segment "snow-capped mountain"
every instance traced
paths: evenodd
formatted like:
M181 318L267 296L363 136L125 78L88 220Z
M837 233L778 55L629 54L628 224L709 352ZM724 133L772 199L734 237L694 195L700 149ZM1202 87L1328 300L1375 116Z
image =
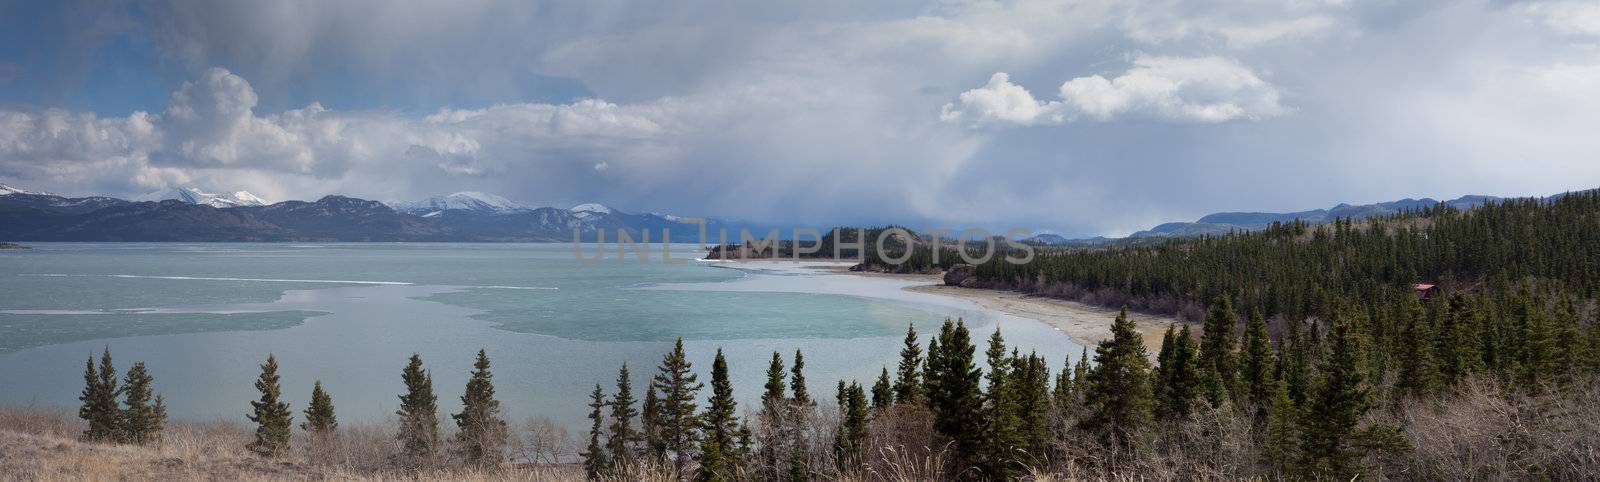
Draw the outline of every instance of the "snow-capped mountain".
M0 196L15 194L30 195L43 195L47 196L52 194L44 192L30 191L10 186L4 184L0 184Z
M421 201L407 202L389 202L390 207L397 211L424 216L435 215L440 212L450 210L462 210L502 214L529 211L529 207L497 195L481 192L458 192L449 195L432 197Z
M138 200L143 201L177 200L192 204L207 205L218 208L224 208L246 206L261 206L269 204L265 200L246 191L236 191L230 194L216 194L208 193L192 187L181 187L166 190L153 192L140 197Z
M587 220L592 218L606 216L615 212L607 206L596 203L586 203L574 206L568 210L576 217Z

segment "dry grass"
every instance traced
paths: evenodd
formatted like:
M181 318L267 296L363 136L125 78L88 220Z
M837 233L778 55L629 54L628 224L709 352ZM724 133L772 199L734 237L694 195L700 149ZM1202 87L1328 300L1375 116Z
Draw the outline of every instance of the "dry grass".
M176 422L169 424L160 443L146 446L85 443L76 439L83 428L75 415L62 410L25 407L0 408L0 480L392 480L396 479L493 481L508 480L583 480L581 469L571 465L510 465L492 470L459 466L442 459L431 467L415 470L399 469L392 463L395 445L392 433L381 426L342 428L336 440L315 444L298 437L292 454L272 460L255 456L242 448L250 441L251 431L238 423L224 422L191 423Z
M543 462L508 465L489 470L466 466L443 456L418 469L401 469L390 424L342 427L337 439L314 444L297 435L291 455L277 459L262 459L243 450L252 432L236 422L171 423L159 445L123 446L78 442L81 422L63 409L0 408L0 480L396 480L582 480L582 468L574 464L577 442L548 420L532 419L521 425L509 452L514 460ZM1370 413L1366 423L1401 427L1410 451L1369 455L1361 479L1442 480L1593 480L1600 469L1600 383L1591 379L1533 397L1486 378L1465 382L1456 392L1424 402L1402 402ZM1186 422L1157 426L1143 433L1138 450L1119 453L1073 427L1070 415L1056 420L1048 454L1022 475L1025 480L1279 480L1288 477L1264 465L1259 429L1245 409L1201 411ZM829 451L836 414L827 408L817 409L801 424L772 431L757 429L757 440L803 444L812 480L948 481L975 474L959 468L949 442L933 433L931 415L919 407L896 406L873 419L860 467L840 471ZM673 466L643 462L616 468L606 481L673 481ZM735 472L735 480L755 480L771 469L756 460ZM684 475L692 476L695 470L691 462Z

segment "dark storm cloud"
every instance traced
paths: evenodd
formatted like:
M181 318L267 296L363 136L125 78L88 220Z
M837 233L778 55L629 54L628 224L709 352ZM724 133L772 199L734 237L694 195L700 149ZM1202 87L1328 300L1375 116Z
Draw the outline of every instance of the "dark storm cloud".
M463 190L490 191L537 205L598 201L626 208L804 223L869 222L1050 229L1071 234L1119 233L1219 210L1295 209L1421 195L1534 194L1600 185L1600 140L1585 130L1600 120L1600 9L1591 2L1300 2L1062 1L875 3L868 13L834 2L778 7L724 3L551 2L156 2L137 8L164 64L184 77L161 107L125 117L39 108L0 110L0 177L32 188L129 194L180 184L253 191L271 198L307 198L335 192L381 199L408 199Z

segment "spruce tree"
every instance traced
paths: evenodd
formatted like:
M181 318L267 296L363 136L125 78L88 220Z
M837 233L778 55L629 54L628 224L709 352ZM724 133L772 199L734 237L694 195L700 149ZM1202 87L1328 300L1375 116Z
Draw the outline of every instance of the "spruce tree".
M1087 375L1084 399L1088 406L1089 412L1081 424L1100 438L1103 443L1121 447L1135 446L1135 436L1150 420L1152 406L1148 360L1141 336L1123 307L1112 326L1112 338L1101 342L1097 347L1093 369Z
M1471 374L1482 369L1482 347L1479 316L1473 303L1462 294L1456 293L1448 300L1448 315L1442 318L1446 322L1437 333L1438 342L1435 348L1437 355L1440 380L1444 386L1454 386L1464 380Z
M900 403L913 404L919 404L923 402L923 385L919 369L923 362L921 348L917 341L917 335L914 324L908 324L904 345L900 353L901 357L897 371L897 376L894 386L894 400Z
M788 411L785 415L785 429L790 432L791 438L787 444L789 449L788 478L792 480L806 480L809 475L808 463L811 457L810 450L802 436L802 427L809 423L816 403L809 397L803 372L804 366L803 354L797 349L795 355L794 364L791 368L790 387L792 395L788 403Z
M710 472L716 476L716 480L725 480L731 472L732 466L737 465L730 455L737 445L738 425L736 414L737 403L734 399L726 361L719 347L713 362L711 387L712 393L705 411L701 418L703 423L704 439L702 446L702 454L708 454L707 450L718 452L712 457L702 457L701 473Z
M1276 389L1273 377L1273 354L1265 320L1260 311L1254 310L1245 331L1241 349L1240 372L1241 382L1251 404L1259 410L1266 410Z
M604 446L601 441L605 415L603 411L607 404L604 393L600 385L596 384L591 394L591 400L588 405L591 409L588 416L591 420L591 426L588 444L581 454L583 467L589 480L597 479L606 472L611 465L607 458Z
M639 411L634 407L635 403L631 393L631 379L627 365L625 362L620 368L616 384L616 391L610 404L611 410L611 422L608 432L608 448L612 462L623 466L635 458L635 447L639 442L639 435L633 427L633 420L639 415Z
M84 376L85 387L79 399L82 403L79 410L79 417L87 421L88 426L81 438L91 442L107 442L116 440L119 411L117 399L120 391L108 346L102 353L100 368L96 370L92 355L88 359Z
M867 432L867 403L864 389L857 382L847 386L842 380L838 382L837 399L840 412L840 422L835 438L834 451L835 459L841 471L850 472L860 464L861 451Z
M774 351L766 373L767 377L762 398L764 410L769 410L782 404L786 397L785 394L786 388L784 363L779 353Z
M641 431L646 451L650 459L659 463L665 456L665 441L662 437L660 422L661 418L661 404L653 383L646 383L646 394L642 404L640 419L641 423Z
M1166 390L1168 383L1168 374L1171 370L1173 353L1176 348L1176 324L1169 324L1164 334L1157 357L1156 363L1152 370L1152 397L1156 402L1155 413L1158 418L1165 418L1163 411L1167 397Z
M291 433L292 415L287 402L280 401L281 389L277 372L278 366L274 356L270 355L261 368L262 372L255 384L256 389L262 393L259 400L251 402L253 413L247 418L258 425L254 440L246 447L256 454L267 457L273 457L287 453Z
M1404 394L1413 397L1421 397L1433 393L1438 375L1433 355L1434 337L1422 305L1414 299L1409 299L1404 306L1404 327L1399 345L1400 371L1394 387Z
M763 442L760 448L760 456L762 470L760 479L775 480L780 478L783 473L780 469L789 450L791 430L786 429L789 416L789 404L785 394L787 385L785 379L786 370L780 353L774 350L767 372L759 418L763 428Z
M791 368L790 388L793 395L791 399L795 405L802 407L813 405L815 402L811 399L807 390L805 379L803 372L804 368L804 357L800 350L796 350L793 366Z
M1582 364L1582 353L1585 346L1582 336L1576 300L1568 297L1557 311L1552 329L1554 333L1556 349L1554 372L1556 382L1560 384L1567 384L1574 380Z
M1298 422L1299 418L1292 400L1289 396L1286 382L1277 379L1273 384L1268 413L1267 432L1263 448L1264 462L1274 473L1281 474L1289 468L1295 457Z
M489 467L499 466L503 456L508 437L508 425L501 415L500 402L496 400L489 360L484 349L480 349L461 399L463 411L452 415L459 429L454 439L454 449L457 455L468 464Z
M1052 406L1059 412L1065 413L1076 404L1075 388L1073 384L1073 368L1070 356L1064 359L1062 370L1057 374L1051 397Z
M439 444L438 434L437 398L434 394L431 374L424 369L420 355L414 353L402 373L402 379L406 388L406 393L399 396L400 406L396 413L399 420L399 429L397 438L401 443L405 455L413 462L424 462L433 457Z
M685 463L693 457L693 451L699 439L699 422L695 400L704 384L697 382L697 375L692 372L692 364L687 360L681 337L675 343L673 351L665 355L652 384L660 392L658 426L664 452L672 459L675 474L682 474Z
M985 440L984 397L981 387L982 375L974 359L975 349L964 321L946 319L935 342L930 343L924 375L927 384L926 397L933 415L935 430L954 440L958 464L980 461Z
M1188 325L1184 325L1178 335L1172 338L1172 348L1165 366L1160 367L1161 378L1157 382L1161 388L1152 391L1160 394L1161 398L1156 399L1156 414L1163 419L1180 420L1186 419L1194 410L1202 391L1204 378L1201 373L1197 358L1198 349Z
M1542 299L1536 296L1525 300L1520 309L1521 327L1517 353L1518 379L1521 385L1533 393L1541 393L1549 383L1553 382L1558 371L1557 339L1558 334L1553 321L1544 312Z
M1362 356L1358 338L1348 321L1334 320L1331 351L1319 368L1319 380L1301 419L1301 468L1312 478L1334 478L1347 480L1360 472L1359 461L1362 456L1356 443L1359 422L1371 407L1370 394L1360 365Z
M1018 441L1022 450L1036 459L1044 457L1048 437L1050 402L1050 375L1045 360L1033 352L1028 357L1013 356L1013 375L1010 384L1015 389Z
M323 439L334 435L338 425L331 396L324 390L319 379L314 384L310 403L304 411L304 421L301 425L302 429L312 436L313 440Z
M1073 385L1074 389L1078 394L1081 400L1082 394L1087 383L1088 375L1090 368L1089 358L1087 354L1087 345L1081 348L1079 363L1073 367Z
M1204 383L1203 393L1213 407L1220 406L1225 398L1237 393L1237 369L1235 365L1234 344L1235 337L1234 330L1238 322L1231 298L1227 295L1219 295L1207 315L1199 344L1198 363Z
M873 386L871 393L872 398L871 405L874 410L881 410L893 404L894 402L894 393L892 384L886 367L883 367L880 377Z
M990 369L985 376L988 386L986 390L981 414L984 426L982 456L982 468L986 477L997 480L1007 480L1015 476L1015 467L1011 464L1012 454L1019 446L1017 407L1017 390L1011 383L1013 366L1007 355L1003 337L998 327L989 339L989 346L985 353Z
M125 408L119 413L118 441L123 443L146 444L159 440L166 417L164 406L152 403L152 389L153 377L149 375L143 362L137 362L131 366L126 375L123 391Z

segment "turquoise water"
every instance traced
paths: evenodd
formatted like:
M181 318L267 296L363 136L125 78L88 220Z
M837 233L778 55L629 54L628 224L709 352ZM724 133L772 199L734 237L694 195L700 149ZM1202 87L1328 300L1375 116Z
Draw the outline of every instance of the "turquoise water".
M307 399L312 380L320 379L335 397L342 421L379 421L394 412L404 358L417 351L433 372L442 410L452 410L476 349L487 348L494 363L498 390L513 419L545 415L575 428L583 422L585 396L596 382L611 387L619 364L629 363L639 389L676 337L682 336L696 366L706 370L717 347L728 355L737 395L747 404L756 398L770 352L806 351L809 384L827 401L837 379L859 379L869 384L883 365L893 365L908 321L927 334L946 317L963 317L985 334L999 325L1009 338L1056 361L1078 349L1067 337L1039 323L986 312L963 301L901 291L908 281L866 278L791 266L619 261L580 262L567 244L44 244L25 251L0 251L0 403L75 406L85 356L110 346L121 368L137 359L147 362L175 418L242 418L255 394L250 383L267 353L278 355L288 400L297 404ZM674 252L687 257L690 246Z

